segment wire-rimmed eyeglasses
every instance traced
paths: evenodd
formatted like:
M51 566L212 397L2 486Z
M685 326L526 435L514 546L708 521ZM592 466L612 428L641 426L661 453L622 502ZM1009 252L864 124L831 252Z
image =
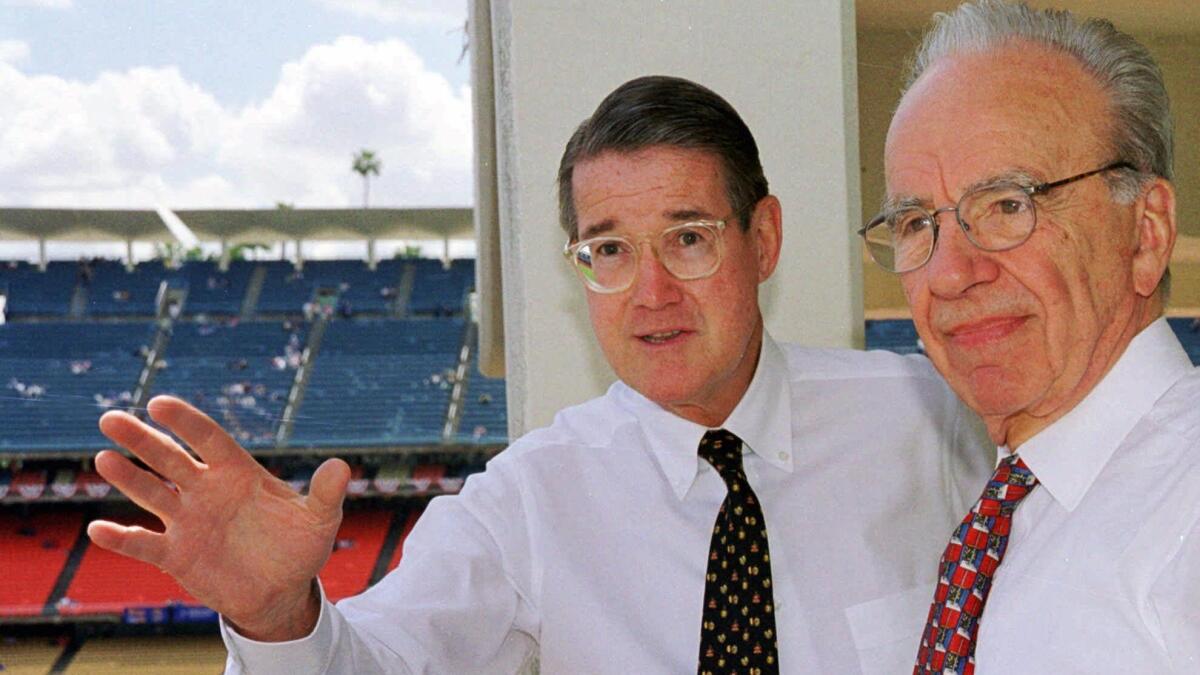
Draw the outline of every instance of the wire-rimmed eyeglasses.
M930 211L918 205L907 205L883 211L858 231L874 261L887 271L898 273L913 271L923 266L931 259L937 242L939 227L937 217L944 212L953 212L960 227L974 246L985 251L1005 251L1021 245L1033 234L1037 220L1034 198L1057 188L1104 172L1121 169L1136 170L1133 165L1125 161L1118 161L1099 168L1056 181L1029 186L1010 180L1001 180L972 189L963 194L955 205L943 207Z

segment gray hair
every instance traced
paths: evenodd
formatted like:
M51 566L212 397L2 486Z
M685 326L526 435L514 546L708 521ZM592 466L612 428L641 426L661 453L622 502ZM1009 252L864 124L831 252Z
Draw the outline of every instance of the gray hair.
M1109 181L1115 197L1124 204L1133 201L1151 176L1173 179L1173 130L1168 97L1160 69L1144 46L1103 19L1078 19L1069 12L1060 10L1034 10L1023 4L1010 4L1001 0L976 0L963 4L952 12L935 14L933 26L926 34L909 67L905 91L935 62L957 53L981 53L1022 40L1045 46L1073 57L1100 85L1110 98L1112 119L1110 141L1114 159L1128 161L1146 175L1132 175L1128 172L1113 172Z
M1011 4L1002 0L975 0L960 6L952 12L934 14L933 25L910 62L905 91L932 65L943 58L960 53L983 53L1015 42L1024 41L1044 46L1072 57L1093 77L1107 94L1111 103L1110 146L1113 161L1128 161L1139 171L1114 171L1105 176L1117 203L1132 203L1154 177L1173 180L1173 130L1168 97L1160 69L1145 47L1106 20L1095 18L1081 20L1063 10L1033 10L1023 3ZM1164 302L1169 291L1169 269L1160 284Z
M761 164L757 147L751 132L731 105L711 90L685 79L665 76L645 76L626 82L611 93L601 102L592 116L581 123L568 142L561 160L557 178L560 223L572 241L578 237L578 225L573 196L573 172L575 165L609 151L633 152L655 146L695 149L710 152L720 161L728 201L735 214L768 195L768 186ZM749 219L742 217L742 228L747 229Z

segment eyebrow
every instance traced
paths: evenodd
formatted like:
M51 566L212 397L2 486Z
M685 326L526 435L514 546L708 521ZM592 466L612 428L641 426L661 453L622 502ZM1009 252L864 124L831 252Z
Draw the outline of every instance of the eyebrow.
M713 219L709 212L699 209L690 208L686 209L672 210L664 212L664 216L669 220L678 223L700 220ZM611 219L605 219L581 229L578 236L582 240L611 233L618 225Z
M975 190L984 189L1003 183L1014 183L1024 186L1033 186L1044 182L1030 170L1023 168L1014 168L978 180L968 185L962 190L961 194L966 194ZM926 208L931 205L930 201L919 197L908 195L886 197L881 208L884 212L916 207Z

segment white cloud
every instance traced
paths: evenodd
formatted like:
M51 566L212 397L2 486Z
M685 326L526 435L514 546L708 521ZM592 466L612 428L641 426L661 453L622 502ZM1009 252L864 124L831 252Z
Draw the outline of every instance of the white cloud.
M0 205L142 207L164 204L174 208L269 206L280 200L302 206L355 206L361 201L361 180L350 168L353 152L364 147L376 150L383 162L382 175L371 180L373 206L462 205L472 202L470 90L454 89L443 77L428 70L415 52L398 40L370 43L358 38L345 37L314 47L298 60L284 65L274 90L265 98L242 109L227 109L201 87L186 80L176 68L136 68L120 73L107 72L90 82L24 74L12 63L0 63L0 145Z
M30 53L30 48L27 42L19 40L0 40L0 63L7 63L17 65L25 62L29 59Z
M346 12L361 17L393 23L402 23L427 26L434 25L450 28L462 26L467 17L466 0L316 0L318 4L330 9Z
M28 7L48 9L69 9L73 7L73 0L0 0L0 5L11 7Z

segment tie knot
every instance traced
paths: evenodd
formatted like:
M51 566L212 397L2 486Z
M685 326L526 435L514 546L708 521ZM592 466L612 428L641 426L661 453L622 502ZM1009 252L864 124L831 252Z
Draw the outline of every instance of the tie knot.
M1018 455L1012 454L1005 458L1000 462L986 488L984 497L996 500L1006 505L1012 505L1015 509L1015 504L1020 502L1037 484L1037 478Z
M727 483L732 478L742 478L742 440L734 434L724 429L708 430L700 441L698 455L711 464Z

